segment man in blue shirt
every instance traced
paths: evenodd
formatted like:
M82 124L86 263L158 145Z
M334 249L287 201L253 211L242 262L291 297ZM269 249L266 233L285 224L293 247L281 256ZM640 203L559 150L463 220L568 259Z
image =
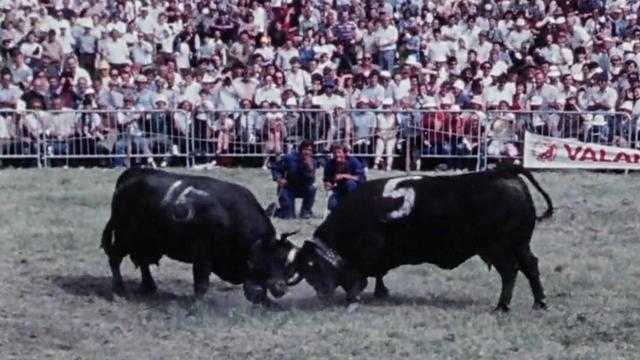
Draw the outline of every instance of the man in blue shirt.
M312 207L314 203L316 191L314 184L318 163L313 157L313 143L309 140L303 140L299 145L297 153L289 154L282 157L272 168L272 174L273 178L278 184L279 200L280 208L276 211L275 216L280 218L287 219L295 218L295 198L303 198L300 218L307 219L312 217Z
M347 155L347 148L343 145L335 144L330 148L333 156L327 163L324 170L324 176L323 180L327 191L334 190L328 201L328 209L332 211L336 208L341 200L350 193L354 191L358 186L366 181L366 177L362 163L355 157Z

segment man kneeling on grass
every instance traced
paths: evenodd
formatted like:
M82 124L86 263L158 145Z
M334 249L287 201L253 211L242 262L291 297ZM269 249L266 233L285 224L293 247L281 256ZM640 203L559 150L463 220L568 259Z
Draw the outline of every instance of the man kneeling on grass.
M275 216L284 219L291 219L295 218L295 198L303 198L300 218L305 219L311 218L313 214L311 210L315 199L316 189L314 185L315 177L315 173L318 165L317 160L313 158L313 151L312 147L313 143L309 140L303 140L299 145L297 153L289 154L282 157L272 168L272 173L273 179L278 183L278 201L280 206L275 212ZM272 213L274 206L270 205L266 213Z
M366 181L366 177L362 163L355 157L348 155L348 149L345 145L335 144L331 146L332 158L327 163L324 170L324 177L323 179L326 191L334 190L328 201L328 208L331 212L338 206L341 200L351 192L353 192L358 186Z

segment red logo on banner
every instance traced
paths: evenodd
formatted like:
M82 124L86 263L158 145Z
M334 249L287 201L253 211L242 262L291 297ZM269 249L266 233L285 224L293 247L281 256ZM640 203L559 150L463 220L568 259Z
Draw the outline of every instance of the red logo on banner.
M532 149L532 155L539 161L543 162L552 161L555 159L557 152L557 146L550 141L542 140L536 142Z

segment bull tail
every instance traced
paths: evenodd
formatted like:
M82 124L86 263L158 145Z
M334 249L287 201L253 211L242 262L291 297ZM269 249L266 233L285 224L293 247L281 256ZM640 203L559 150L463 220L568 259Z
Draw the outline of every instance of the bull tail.
M550 218L553 214L554 210L551 198L543 188L540 185L530 172L522 166L509 166L510 171L517 175L521 175L525 176L528 180L537 190L541 194L545 200L547 204L547 210L541 215L536 217L538 221Z
M113 234L112 219L110 218L107 223L103 231L101 239L101 245L100 247L104 249L108 255L111 251L113 244Z

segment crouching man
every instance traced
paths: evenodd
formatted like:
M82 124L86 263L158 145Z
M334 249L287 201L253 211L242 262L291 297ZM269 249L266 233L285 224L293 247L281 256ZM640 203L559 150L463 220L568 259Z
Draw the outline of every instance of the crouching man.
M298 153L284 155L272 168L272 176L278 185L278 197L279 207L275 214L276 217L287 219L295 218L295 198L302 198L302 206L300 214L300 218L307 219L312 217L312 209L315 199L316 189L314 184L317 166L317 160L313 158L313 143L309 140L303 140L298 147Z
M366 181L366 177L362 163L355 157L347 155L348 149L345 145L335 144L330 148L333 156L327 163L324 170L324 176L323 178L325 190L328 191L334 190L328 201L328 208L331 212L337 207L342 199L350 193L354 191L357 187Z

